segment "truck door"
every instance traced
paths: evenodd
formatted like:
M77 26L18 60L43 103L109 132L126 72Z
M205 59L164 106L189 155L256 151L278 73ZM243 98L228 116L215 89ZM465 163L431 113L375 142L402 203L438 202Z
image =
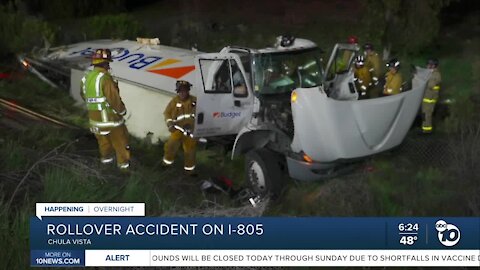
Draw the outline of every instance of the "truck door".
M215 53L211 54L200 54L195 57L195 64L198 71L196 74L196 85L200 87L197 92L196 125L195 124L194 135L198 137L203 137L223 135L237 134L251 119L253 107L253 93L250 85L247 79L248 77L238 55L230 53Z
M328 61L325 72L325 88L330 97L337 100L354 100L358 99L358 92L354 83L354 77L353 64L355 56L358 54L359 48L357 44L336 44Z

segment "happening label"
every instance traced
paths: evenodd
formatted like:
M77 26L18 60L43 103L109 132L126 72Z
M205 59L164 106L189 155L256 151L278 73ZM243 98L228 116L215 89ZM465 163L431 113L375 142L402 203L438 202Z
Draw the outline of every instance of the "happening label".
M145 203L36 203L36 215L41 221L43 216L53 216L57 217L68 216L145 216Z

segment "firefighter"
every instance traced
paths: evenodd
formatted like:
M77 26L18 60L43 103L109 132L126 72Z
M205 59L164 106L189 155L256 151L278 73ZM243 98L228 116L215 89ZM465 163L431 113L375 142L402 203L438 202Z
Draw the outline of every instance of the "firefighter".
M422 104L422 132L426 134L431 133L433 130L432 116L435 108L435 105L438 99L439 95L441 79L441 75L438 69L439 62L438 59L432 58L427 61L427 68L432 70L432 73L428 81Z
M382 66L380 57L377 52L374 51L374 47L371 43L367 43L364 45L365 63L366 67L368 68L372 75L372 79L373 87L369 94L370 94L370 97L378 97L381 91L381 88L377 87L379 82L379 78L381 77L382 73Z
M165 167L173 164L177 150L182 145L184 152L184 169L186 174L192 176L196 176L195 169L195 157L196 141L193 137L194 120L196 104L196 97L189 94L192 85L188 81L179 80L176 84L176 92L179 94L171 100L164 111L164 115L167 126L171 134L164 146L164 154L163 163Z
M128 142L128 131L124 123L124 118L127 110L119 94L118 85L113 79L109 71L112 60L110 49L97 49L92 57L93 70L89 72L82 78L81 89L81 96L85 100L87 107L91 132L95 134L99 146L100 160L102 164L106 164L113 163L115 154L117 165L122 171L127 171L130 165L130 148Z
M365 65L365 61L363 56L361 55L360 55L356 57L355 62L354 78L357 89L360 91L360 98L362 99L367 98L372 85L372 75L368 68Z
M398 94L402 92L402 76L400 72L399 73L400 63L397 58L392 58L386 65L389 69L389 70L386 75L384 89L383 91L383 95L393 95Z

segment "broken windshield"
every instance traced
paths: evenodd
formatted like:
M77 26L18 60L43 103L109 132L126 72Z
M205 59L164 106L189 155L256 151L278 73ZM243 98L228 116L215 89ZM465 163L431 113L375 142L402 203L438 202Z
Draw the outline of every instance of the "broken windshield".
M320 51L316 48L315 49L307 50L280 52L259 54L254 56L255 82L254 89L262 94L273 94L290 92L297 88L307 88L319 86L322 82L323 74L320 55Z

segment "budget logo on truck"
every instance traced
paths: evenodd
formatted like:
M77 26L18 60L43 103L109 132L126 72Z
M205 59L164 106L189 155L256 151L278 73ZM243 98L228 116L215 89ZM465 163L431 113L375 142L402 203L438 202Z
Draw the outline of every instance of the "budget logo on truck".
M212 116L214 117L212 118L229 118L233 119L234 118L239 117L241 116L241 112L213 112Z
M156 56L149 56L142 53L134 53L125 48L109 48L112 52L112 60L116 62L126 64L130 69L143 70L153 73L173 78L178 79L193 71L196 67L192 65L175 66L178 63L182 64L182 61L177 59L171 58L164 59L164 57ZM86 49L72 52L68 55L73 56L80 55L90 57L95 52L96 48L90 47L84 48ZM155 63L152 67L151 65ZM174 65L174 67L170 66Z

